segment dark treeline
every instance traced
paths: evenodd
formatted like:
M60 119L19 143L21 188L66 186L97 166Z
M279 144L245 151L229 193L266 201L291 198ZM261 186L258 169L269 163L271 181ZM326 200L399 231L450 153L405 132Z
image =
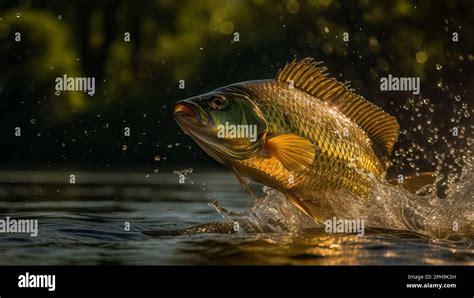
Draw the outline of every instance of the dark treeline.
M332 76L349 81L358 92L396 116L406 131L396 148L402 148L414 140L428 150L444 145L427 141L422 132L410 133L412 111L401 109L412 99L428 98L436 107L433 124L440 126L440 134L448 134L456 97L462 98L459 104L472 102L474 46L472 38L474 7L469 1L371 1L301 0L195 1L5 1L0 4L0 101L2 149L0 160L3 168L47 166L60 167L69 164L100 168L149 165L153 167L211 161L188 137L183 136L171 116L173 102L234 82L255 79L272 78L282 65L293 58L310 56L324 61ZM380 77L387 75L421 77L421 98L407 92L380 92ZM96 77L96 89L93 97L81 92L55 92L55 78L62 75ZM463 123L470 133L473 129L465 118ZM460 41L452 41L453 31L458 33ZM466 146L463 140L457 140L455 146ZM21 136L15 136L16 127L21 128ZM123 135L126 127L130 128L130 136ZM428 162L420 161L422 167L430 167ZM18 31L21 35L21 41L14 40ZM179 88L180 79L184 81L184 89ZM349 41L343 39L346 32Z

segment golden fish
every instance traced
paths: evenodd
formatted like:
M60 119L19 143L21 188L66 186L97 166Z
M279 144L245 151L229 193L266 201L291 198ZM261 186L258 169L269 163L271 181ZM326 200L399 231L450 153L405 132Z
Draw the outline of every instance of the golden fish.
M399 133L399 126L395 118L327 75L324 68L309 58L291 62L280 70L274 80L248 81L227 86L199 96L180 101L175 105L174 116L183 131L188 134L212 157L233 170L244 187L250 191L244 176L283 192L288 199L314 220L323 221L335 213L324 199L324 192L350 191L362 199L370 190L369 173L379 177L384 173L389 165L389 158Z

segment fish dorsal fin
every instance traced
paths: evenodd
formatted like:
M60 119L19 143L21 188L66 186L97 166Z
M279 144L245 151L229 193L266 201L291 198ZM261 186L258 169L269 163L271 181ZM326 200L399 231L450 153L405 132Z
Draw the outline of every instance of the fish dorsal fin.
M330 104L362 128L385 156L390 156L391 152L399 134L399 125L396 118L386 113L380 108L355 93L345 85L327 76L326 67L317 67L323 62L316 62L311 58L306 58L301 60L288 63L277 73L276 80L284 83L291 84L296 88L300 89L311 95L315 96L321 100Z

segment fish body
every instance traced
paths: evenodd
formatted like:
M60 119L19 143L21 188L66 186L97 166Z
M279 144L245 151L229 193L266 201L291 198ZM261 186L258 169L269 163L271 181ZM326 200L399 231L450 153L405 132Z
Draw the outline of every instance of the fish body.
M291 202L316 221L322 221L334 215L330 205L323 199L325 192L350 191L362 199L371 190L368 175L382 176L389 164L388 159L398 135L399 126L394 118L361 97L355 94L344 85L326 76L324 68L319 68L311 58L289 63L278 73L276 79L243 82L223 87L204 95L179 102L175 109L175 117L184 131L191 135L203 149L217 160L232 169L245 187L244 176L283 192ZM216 134L216 129L230 123L244 125L255 125L258 134L255 143L244 137L229 139L212 137ZM201 122L190 119L201 119Z

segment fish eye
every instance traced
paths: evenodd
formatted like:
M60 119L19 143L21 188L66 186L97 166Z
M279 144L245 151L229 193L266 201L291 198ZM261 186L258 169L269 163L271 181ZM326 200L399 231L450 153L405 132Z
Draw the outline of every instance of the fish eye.
M210 97L209 102L210 107L216 110L222 110L225 106L226 101L224 97L215 95L217 96L214 96Z

